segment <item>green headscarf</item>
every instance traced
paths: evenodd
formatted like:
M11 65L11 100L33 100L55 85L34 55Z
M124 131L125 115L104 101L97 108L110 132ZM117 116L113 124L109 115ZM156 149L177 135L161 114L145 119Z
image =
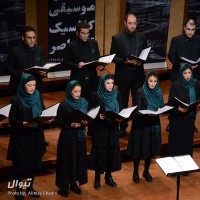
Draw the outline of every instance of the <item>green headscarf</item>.
M145 77L145 81L143 85L143 89L147 100L148 106L147 110L148 109L153 111L157 111L159 107L160 108L164 106L164 104L163 95L161 90L159 86L159 80L157 79L158 80L156 85L154 89L150 89L148 84L148 80L150 76L156 76L158 78L157 74L155 72L151 71L147 73Z
M105 110L108 111L113 111L117 113L119 113L119 107L117 99L117 92L114 88L114 86L112 90L113 91L107 91L105 88L105 80L109 79L113 79L114 81L114 77L112 75L109 74L101 76L100 81L99 79L98 90L97 92L101 100L104 102L105 106Z
M30 74L24 73L21 78L19 86L17 95L19 99L23 106L28 108L32 108L32 117L34 118L40 116L42 112L42 105L40 100L40 96L38 90L34 89L36 90L31 94L26 93L25 88L25 84L30 81L35 80L35 78L34 76Z
M189 81L185 80L182 74L185 70L190 69L192 73L192 66L186 63L185 63L181 65L180 70L180 75L182 82L183 86L190 91L189 92L190 103L192 103L196 101L196 96L194 88L195 84L199 81L195 79L191 76L190 80Z
M70 107L75 110L79 110L83 112L83 113L87 113L88 107L88 102L82 97L81 97L78 99L74 99L71 93L74 87L81 84L78 81L74 80L73 80L69 82L66 89L66 98L65 100ZM79 128L78 129L78 139L79 141L83 141L85 138L85 129Z

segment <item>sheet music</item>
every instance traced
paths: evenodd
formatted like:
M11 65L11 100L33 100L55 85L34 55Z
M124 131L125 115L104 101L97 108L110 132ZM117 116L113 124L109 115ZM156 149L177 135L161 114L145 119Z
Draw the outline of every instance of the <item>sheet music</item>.
M11 109L11 104L10 104L6 106L5 106L0 109L0 114L6 117L9 117L10 107Z
M145 61L146 60L151 49L151 47L147 48L143 50L142 51L139 56L139 58Z
M25 69L25 70L29 71L27 70L35 69L39 69L43 70L46 69L46 70L50 69L50 68L55 66L61 63L48 63L43 66L44 67L39 66L35 66Z
M161 168L164 172L167 175L179 172L190 171L199 169L199 168L190 155L183 155L185 156L168 157L156 159L156 161Z
M136 108L138 106L133 106L135 107L131 107L123 109L119 114L121 116L125 118L128 118L131 114Z
M166 106L168 105L165 106L161 108L157 111L145 110L139 110L140 113L145 114L149 114L158 115L163 113L167 111L172 109L174 107L170 106Z
M100 107L100 106L97 107L91 110L87 113L87 115L94 119L94 117L95 119L99 111Z
M111 55L101 57L101 58L98 59L100 60L97 60L85 63L84 65L88 65L92 63L98 63L98 62L107 64L112 62L113 58L114 58L115 54L111 54Z
M190 155L186 155L184 156L175 156L174 158L177 162L181 166L183 171L187 171L194 170L200 169L199 168Z
M55 104L55 105L48 108L44 110L43 111L41 115L39 116L42 117L53 117L57 115L57 110L60 103L59 103Z
M116 54L113 54L99 58L98 62L109 63L111 63L115 55Z

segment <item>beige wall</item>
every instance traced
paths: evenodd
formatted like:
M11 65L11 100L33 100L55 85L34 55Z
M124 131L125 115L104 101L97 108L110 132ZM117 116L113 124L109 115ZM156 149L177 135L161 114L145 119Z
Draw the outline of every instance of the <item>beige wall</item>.
M99 44L100 51L101 55L109 54L111 42L111 36L123 31L124 23L126 0L96 0L95 26L95 37ZM48 16L48 0L41 0L43 1L35 0L25 0L26 4L26 24L34 26L37 32L38 36L38 43L44 47L47 53L48 45L48 22L47 24ZM173 36L181 34L183 29L183 23L185 15L187 8L187 4L188 0L171 0L171 6L170 15L168 36L167 45L167 53L168 51L171 39Z

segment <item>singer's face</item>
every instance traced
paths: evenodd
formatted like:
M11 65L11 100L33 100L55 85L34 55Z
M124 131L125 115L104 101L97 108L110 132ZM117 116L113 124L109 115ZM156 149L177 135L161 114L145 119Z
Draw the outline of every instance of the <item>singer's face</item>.
M79 33L77 32L76 31L77 35L81 41L86 42L89 38L90 32L89 34L89 29L83 28L81 28Z
M110 92L111 92L114 86L114 80L112 79L107 79L106 81L105 79L104 86L105 84L105 89Z
M24 87L27 94L33 94L35 90L36 86L36 81L34 80L27 82Z
M196 26L189 23L187 23L185 27L184 25L184 30L185 34L188 38L192 38L194 36L196 28Z
M185 69L187 70L183 71L182 76L183 74L183 78L187 81L189 81L192 75L192 71L189 69Z
M81 86L76 86L72 89L71 94L74 99L79 99L81 94Z
M148 79L148 85L150 89L154 89L156 85L158 80L157 81L157 77L153 76L150 76Z

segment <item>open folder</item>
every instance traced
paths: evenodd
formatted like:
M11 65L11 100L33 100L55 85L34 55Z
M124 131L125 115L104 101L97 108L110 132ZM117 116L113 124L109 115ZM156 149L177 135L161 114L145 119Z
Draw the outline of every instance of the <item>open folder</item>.
M125 61L128 57L129 60L136 60L143 63L145 62L148 56L151 49L151 47L150 47L148 48L147 48L143 50L142 51L139 56L139 57L134 55L130 55L126 57L125 56Z
M145 110L140 110L138 111L142 114L150 114L157 115L162 114L174 108L171 106L165 106L161 108L157 111Z
M6 118L10 117L9 116L10 108L11 108L11 104L9 104L1 108L0 109L0 121L5 119Z
M60 64L62 63L48 63L43 66L44 67L38 66L34 66L30 68L25 69L25 72L28 73L35 74L39 71L45 71L47 73L50 69L55 68L60 68Z
M184 172L195 171L200 169L198 165L195 162L190 155L184 155L182 156L168 157L156 159L157 164L158 164L165 174L165 175L169 176L173 174Z
M70 121L74 122L79 123L83 120L85 121L89 121L88 122L96 118L97 115L99 111L100 107L100 106L97 107L92 109L86 114L79 110L76 110L66 113L66 117L70 119Z
M102 66L106 66L106 65L111 63L115 55L116 54L112 54L110 55L104 56L100 58L99 59L99 60L92 61L84 64L83 67L84 68L92 67L96 67L100 65Z
M121 120L129 118L134 110L135 110L137 106L135 106L133 107L126 108L120 111L122 112L118 113L117 113L113 111L106 111L101 114L104 114L108 119L112 120L119 119L123 119Z
M197 104L200 104L200 99L199 99L196 101L192 103L188 104L182 101L176 97L172 98L168 103L169 105L173 105L180 106L183 108L188 108L189 110L194 109L196 108Z
M200 62L200 58L199 58L195 61L188 59L184 57L180 57L180 59L184 62L188 63L192 65L196 65Z
M54 105L47 108L48 109L43 110L41 115L38 117L34 118L29 122L35 123L39 123L39 122L41 123L54 117L57 115L57 110L60 103L58 103Z

